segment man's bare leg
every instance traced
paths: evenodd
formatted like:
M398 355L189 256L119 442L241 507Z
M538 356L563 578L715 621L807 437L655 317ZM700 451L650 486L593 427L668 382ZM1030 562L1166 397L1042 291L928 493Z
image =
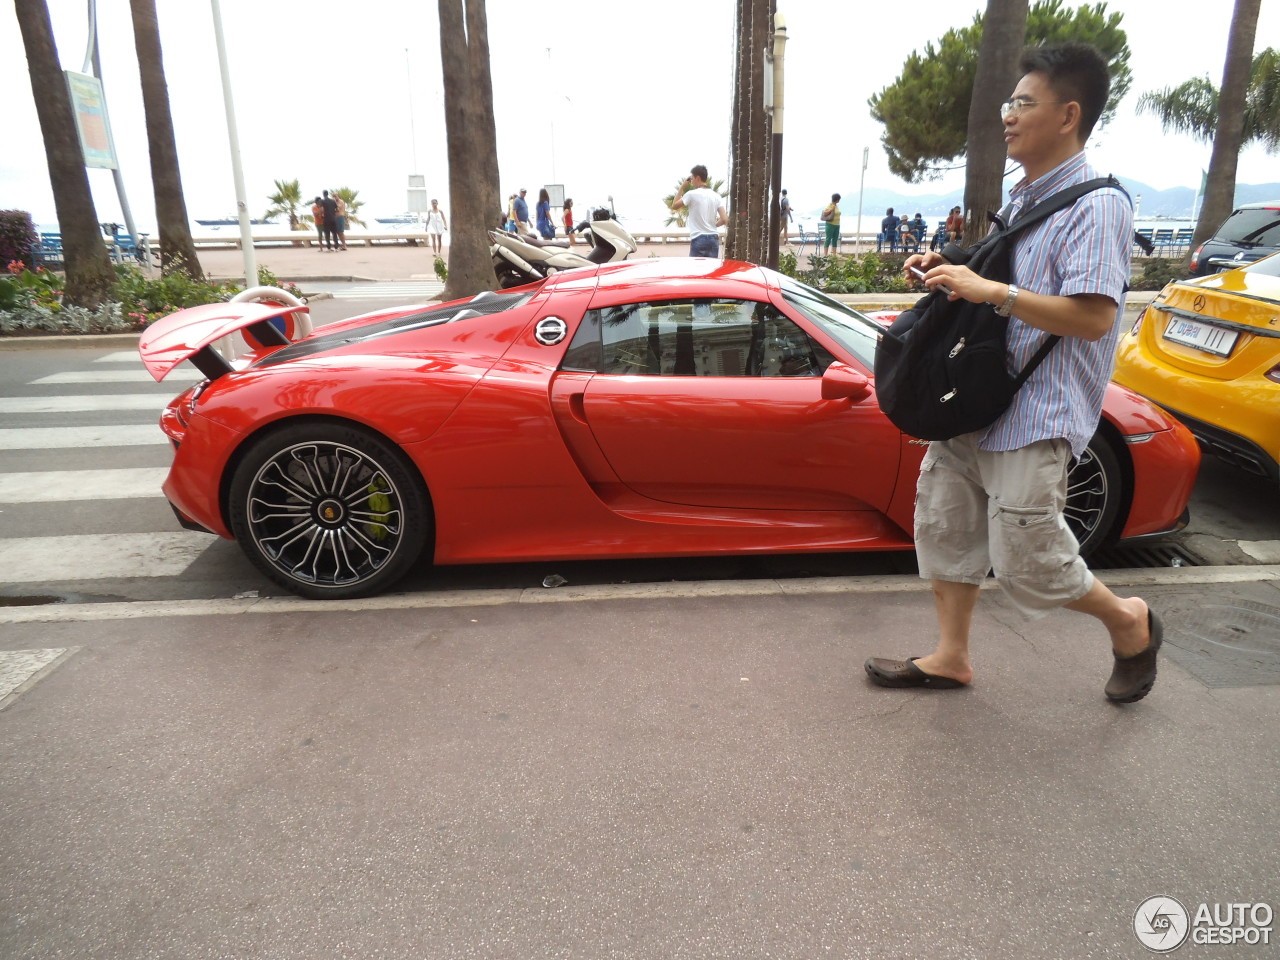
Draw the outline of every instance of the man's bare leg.
M932 586L939 629L939 640L934 653L915 661L916 666L926 674L949 677L963 683L971 682L973 674L969 656L969 635L973 612L977 603L980 587L973 584L934 580Z

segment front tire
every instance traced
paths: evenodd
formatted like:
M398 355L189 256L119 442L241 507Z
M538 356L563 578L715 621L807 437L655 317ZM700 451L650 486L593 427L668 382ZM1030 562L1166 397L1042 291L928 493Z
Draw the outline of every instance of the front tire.
M431 505L418 473L402 451L383 437L357 426L333 422L308 422L288 426L258 439L238 466L230 488L229 515L232 531L247 556L269 579L293 593L312 599L342 599L376 594L398 581L420 557L431 527Z
M1084 452L1069 471L1067 501L1064 513L1067 523L1079 542L1081 556L1086 557L1111 541L1123 497L1122 475L1117 457L1112 447L1102 435L1094 434Z

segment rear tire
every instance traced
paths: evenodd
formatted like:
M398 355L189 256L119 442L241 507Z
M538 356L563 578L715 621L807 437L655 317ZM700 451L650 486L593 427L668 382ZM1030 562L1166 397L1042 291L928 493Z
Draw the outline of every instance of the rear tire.
M1064 512L1067 523L1079 542L1081 556L1086 557L1113 540L1114 530L1123 498L1123 479L1116 453L1103 435L1095 433L1085 450L1069 472L1067 504Z
M237 467L230 487L229 516L233 533L247 556L269 579L293 593L312 599L343 599L380 593L404 576L421 555L432 525L430 500L415 467L398 447L379 435L358 426L330 421L312 421L283 427L258 439Z

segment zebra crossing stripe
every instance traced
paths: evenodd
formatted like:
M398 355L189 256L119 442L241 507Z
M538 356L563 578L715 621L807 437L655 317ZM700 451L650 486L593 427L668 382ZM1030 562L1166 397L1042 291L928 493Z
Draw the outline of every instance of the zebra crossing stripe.
M29 450L151 445L165 443L166 439L158 424L142 424L138 425L115 425L80 427L0 428L0 450Z
M126 578L179 576L217 540L207 534L183 531L170 533L73 535L0 540L0 565L5 582L15 584Z
M168 472L167 468L112 468L104 469L4 473L0 474L0 504L43 503L52 502L140 498L162 496L161 486Z
M154 378L140 364L137 369L124 370L114 369L91 370L80 372L66 372L51 374L29 382L33 385L62 384L127 383L155 383ZM166 377L166 383L172 383L180 380L196 380L203 376L197 369L183 366L176 369Z
M134 394L34 397L0 397L0 413L18 414L33 413L59 413L138 410L152 410L158 415L168 402L169 397L158 393L148 394Z
M93 363L121 363L125 362L140 363L140 353L136 350L125 350L112 352L94 359Z

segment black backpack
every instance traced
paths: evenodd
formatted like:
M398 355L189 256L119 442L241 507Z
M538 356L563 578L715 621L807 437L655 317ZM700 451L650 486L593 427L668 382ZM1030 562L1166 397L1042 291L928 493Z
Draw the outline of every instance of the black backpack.
M1050 334L1024 368L1015 375L1008 373L1006 342L1008 318L999 316L991 304L948 299L945 293L936 288L896 318L880 339L874 367L877 402L894 425L910 436L928 440L945 440L986 427L999 418L1012 403L1012 397L1060 339ZM941 253L949 262L965 265L984 278L1012 283L1013 238L1021 231L1076 202L1082 195L1103 187L1123 188L1113 176L1070 186L1026 210L1009 226L997 214L989 214L997 229L969 250L948 243Z

